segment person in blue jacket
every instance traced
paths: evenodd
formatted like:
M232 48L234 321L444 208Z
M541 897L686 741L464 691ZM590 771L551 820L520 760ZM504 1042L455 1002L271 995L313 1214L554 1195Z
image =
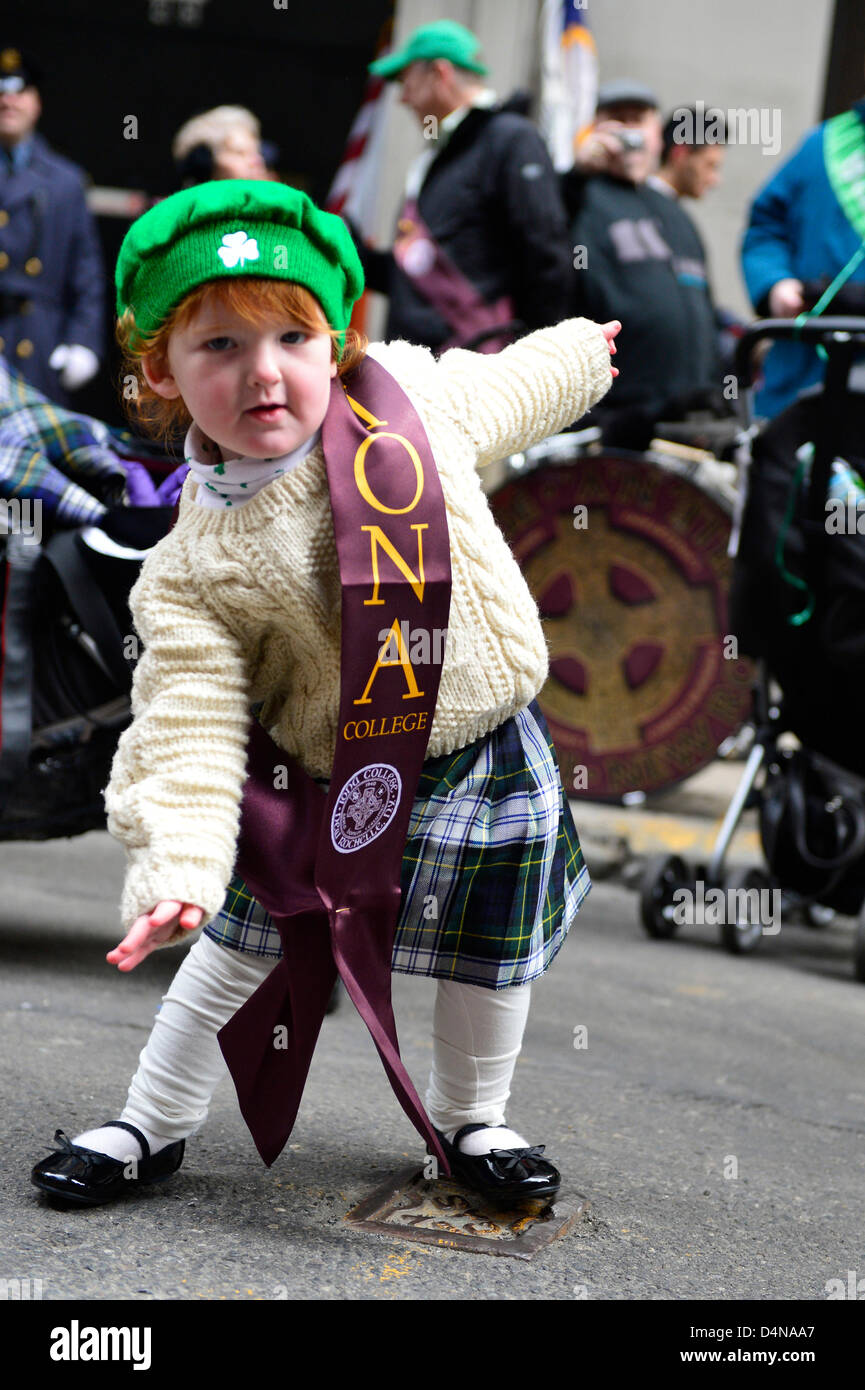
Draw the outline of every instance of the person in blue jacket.
M38 86L40 74L34 61L11 46L0 48L0 353L34 386L59 405L68 404L67 392L74 392L96 374L104 348L104 266L97 231L85 200L83 170L59 154L35 131L41 110Z
M864 229L857 231L841 204L827 153L827 133L834 121L824 122L810 132L787 162L767 182L753 202L742 248L742 265L748 293L759 317L794 317L813 304L813 292L806 307L806 289L812 285L828 286L863 244ZM757 413L771 418L793 402L802 390L822 380L825 368L814 347L796 343L780 342L773 345L766 359L764 384L755 401ZM858 120L863 165L865 169L865 98L851 108ZM849 275L847 294L856 285L865 287L865 256ZM846 120L856 134L849 112L833 121ZM824 312L841 312L839 304L829 305Z

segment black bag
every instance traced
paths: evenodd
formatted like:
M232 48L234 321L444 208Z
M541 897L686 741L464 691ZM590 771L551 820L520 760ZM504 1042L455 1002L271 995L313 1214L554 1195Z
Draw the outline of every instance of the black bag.
M804 441L815 438L821 426L819 397L803 397L769 424L755 441L739 547L733 566L729 613L742 653L766 661L770 673L783 689L785 722L804 745L865 777L865 742L861 722L862 683L865 678L865 534L827 535L824 516L818 523L808 518L804 485L794 486L798 466L796 451ZM865 397L851 392L839 423L839 453L858 469L865 470L861 458L865 436Z
M760 810L761 837L768 867L780 885L843 913L857 915L865 897L865 782L817 754L802 748L782 753L768 769Z
M82 531L58 531L42 545L20 533L0 536L0 595L2 618L0 654L0 840L40 840L105 827L103 795L120 732L131 720L129 696L136 651L127 597L141 567L138 559L101 553L85 544ZM98 527L117 546L135 550L148 550L170 527L172 508L121 509L109 514Z

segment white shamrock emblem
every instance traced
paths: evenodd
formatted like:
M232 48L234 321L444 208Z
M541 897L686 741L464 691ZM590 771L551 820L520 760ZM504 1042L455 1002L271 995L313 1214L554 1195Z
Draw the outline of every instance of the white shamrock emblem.
M241 230L234 233L224 235L217 253L227 268L232 268L239 264L242 266L247 260L255 260L259 258L259 251L256 239L248 237L245 231Z

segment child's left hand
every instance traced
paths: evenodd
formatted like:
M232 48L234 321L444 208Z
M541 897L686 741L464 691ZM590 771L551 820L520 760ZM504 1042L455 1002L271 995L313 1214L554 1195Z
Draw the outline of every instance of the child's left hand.
M196 930L204 915L203 909L195 905L172 900L162 900L149 912L141 915L133 923L124 939L106 957L107 961L118 966L119 971L129 972L159 945L169 940L174 934L178 925L185 930Z
M621 322L616 320L600 325L608 344L608 348L611 355L615 354L617 350L614 340L622 327ZM613 377L617 377L619 373L618 369L611 364L611 373Z

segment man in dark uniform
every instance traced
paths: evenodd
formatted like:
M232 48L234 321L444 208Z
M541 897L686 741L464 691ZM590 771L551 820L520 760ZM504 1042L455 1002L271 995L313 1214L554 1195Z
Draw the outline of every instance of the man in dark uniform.
M402 101L413 110L428 139L428 146L410 170L393 252L374 252L359 244L369 287L390 296L387 338L404 338L439 351L501 326L504 332L487 337L480 350L497 350L515 334L504 325L518 321L527 331L554 323L570 315L574 276L567 237L567 224L555 173L542 138L523 113L520 98L501 104L482 79L487 73L476 36L454 21L440 21L416 29L399 50L369 65L372 72L402 84Z
M33 62L14 47L0 48L0 351L35 387L60 404L67 404L67 393L81 387L96 374L104 347L104 268L96 227L85 203L84 175L78 166L55 153L35 129L40 115L39 73Z
M574 169L564 177L563 190L571 220L578 312L602 322L618 317L623 324L617 361L621 371L613 402L595 413L608 441L639 449L647 447L657 419L678 419L689 406L707 406L721 389L721 369L715 312L709 287L704 249L697 230L676 199L649 186L646 180L657 168L662 145L662 128L656 97L641 84L623 79L600 87L596 124L580 148Z

